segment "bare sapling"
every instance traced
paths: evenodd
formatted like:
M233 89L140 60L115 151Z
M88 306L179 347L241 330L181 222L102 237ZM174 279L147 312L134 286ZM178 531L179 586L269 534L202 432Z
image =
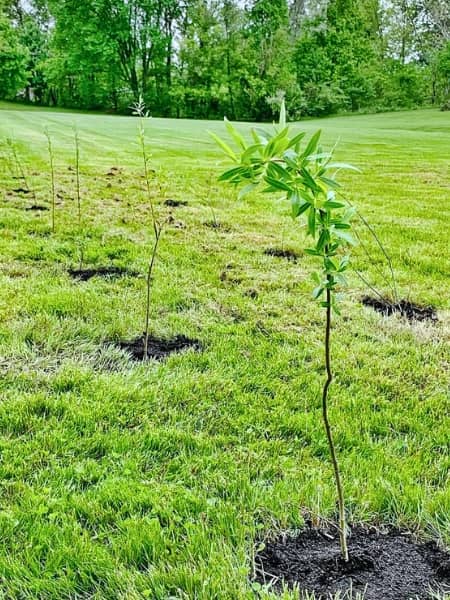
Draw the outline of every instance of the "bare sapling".
M55 234L56 228L56 201L55 180L54 157L52 142L50 134L48 127L44 129L44 133L47 139L47 144L49 157L49 161L51 182L51 213L52 229L52 233Z
M81 181L80 183L80 140L77 126L74 124L73 128L74 136L75 158L75 193L77 205L78 240L79 258L79 269L82 269L84 262L84 248L85 244L83 227L82 212Z
M34 188L29 184L29 180L24 167L23 162L17 151L16 146L12 138L7 137L6 140L6 144L12 157L12 161L14 165L16 172L15 176L21 181L24 189L27 194L31 194L35 202L36 200L36 194Z
M141 97L138 102L132 106L133 110L133 114L139 117L138 137L143 165L147 199L149 204L154 238L147 268L146 281L146 296L143 349L143 360L148 360L148 352L150 323L151 303L151 294L153 278L153 274L160 240L163 230L163 224L158 218L156 212L151 190L149 163L151 157L148 152L145 137L145 126L146 120L150 118L144 102Z

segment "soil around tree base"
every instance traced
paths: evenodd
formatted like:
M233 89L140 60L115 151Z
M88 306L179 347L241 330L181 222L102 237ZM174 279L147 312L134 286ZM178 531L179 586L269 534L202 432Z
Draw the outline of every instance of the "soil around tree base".
M187 201L177 200L171 198L164 200L164 205L168 207L185 207L189 204L188 203Z
M297 586L303 592L315 593L317 599L327 600L330 594L354 592L362 594L365 600L424 600L430 598L430 591L450 592L450 555L439 548L435 542L416 543L409 533L392 530L383 533L374 528L354 527L349 538L349 549L350 559L347 564L341 557L338 535L334 529L314 529L309 527L296 536L282 536L266 543L264 549L255 556L256 581L261 584L272 584L276 591L281 591L283 583L290 588Z
M49 208L49 207L42 205L36 204L34 204L25 208L25 211L34 211L43 212L51 210Z
M435 309L431 306L421 306L406 300L401 300L396 303L368 296L364 296L361 300L362 304L372 308L385 316L389 316L395 313L397 313L405 317L411 321L423 321L427 320L434 321L438 320Z
M267 248L263 251L265 255L274 257L283 258L287 259L289 261L293 261L295 262L298 258L298 254L294 251L290 249L274 248Z
M183 335L178 335L170 339L157 338L150 335L148 340L147 359L163 360L171 354L180 352L187 349L191 348L199 352L202 348L201 343L197 340L189 338ZM132 340L119 342L119 347L129 353L134 361L144 361L144 335Z
M138 275L136 272L125 269L120 267L112 266L104 267L80 269L69 269L68 272L70 276L74 279L82 281L87 281L96 276L100 277L109 278L124 276L130 276L134 277Z

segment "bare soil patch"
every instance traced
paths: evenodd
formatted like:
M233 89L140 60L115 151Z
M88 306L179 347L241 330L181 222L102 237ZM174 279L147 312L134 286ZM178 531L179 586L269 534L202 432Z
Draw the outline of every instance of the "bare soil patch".
M173 353L177 353L191 348L197 351L202 350L202 345L198 340L189 338L183 335L178 335L170 339L159 338L149 335L147 352L147 356L144 355L144 335L132 340L119 342L118 346L122 349L127 351L131 356L133 360L142 361L145 359L163 360Z
M410 321L423 321L428 320L433 321L437 321L438 319L436 311L433 306L421 306L406 300L401 300L398 302L392 302L368 296L364 296L361 301L363 305L370 307L385 316L390 316L395 313L397 313L405 317Z
M267 248L263 251L265 255L270 256L287 259L287 260L295 262L299 257L299 256L295 251L290 249L272 248Z
M77 280L83 281L87 281L94 277L113 278L124 276L130 276L134 277L138 276L138 273L121 267L113 266L107 267L88 268L74 269L69 269L68 272L71 277Z
M316 594L317 599L325 600L332 594L350 592L364 594L364 600L424 600L430 597L430 591L450 592L450 555L439 548L434 542L420 543L414 541L410 534L394 530L383 533L374 528L353 527L349 541L350 560L346 563L341 557L338 536L334 529L314 529L309 527L295 537L283 536L266 543L265 547L255 558L256 580L262 584L272 583L275 589L280 591L284 582L290 589L296 585L303 591Z
M187 201L177 200L171 198L164 200L164 205L168 207L185 207L189 204L188 203Z

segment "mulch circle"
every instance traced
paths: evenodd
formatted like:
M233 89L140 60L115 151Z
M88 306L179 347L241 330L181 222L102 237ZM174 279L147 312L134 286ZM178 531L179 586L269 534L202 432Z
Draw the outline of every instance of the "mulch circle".
M177 200L170 198L166 200L165 199L164 205L168 207L184 207L188 205L188 203L187 201Z
M49 207L42 205L34 204L30 206L25 208L26 211L38 211L36 212L48 211L50 210Z
M265 255L270 256L281 258L284 258L290 261L295 261L299 258L298 254L294 251L289 249L271 248L267 248L263 251Z
M119 267L113 266L105 267L79 269L69 269L68 274L73 278L77 280L83 281L87 281L95 277L111 278L115 277L126 276L130 276L134 277L138 275L136 272L132 271Z
M212 220L203 222L204 226L214 230L219 230L225 233L229 233L231 231L231 227L225 224L215 220Z
M392 529L383 533L374 528L354 527L348 541L350 558L348 562L342 560L338 537L334 529L314 529L309 527L296 536L283 536L268 542L255 558L256 581L262 585L271 584L276 591L281 591L283 583L290 588L297 586L303 592L314 593L317 600L329 598L330 594L354 592L362 594L365 600L424 600L430 597L430 590L443 592L450 591L450 555L439 548L435 542L416 543L409 534Z
M13 189L12 192L19 194L30 194L31 192L31 190L26 188L18 187L20 188Z
M397 313L405 317L410 321L424 321L428 320L433 321L437 321L438 319L436 311L433 306L421 306L406 300L401 300L397 303L368 296L364 296L361 301L363 305L370 307L385 316L390 316L395 313Z
M197 340L189 338L183 335L178 335L171 339L157 338L149 335L147 354L147 359L163 360L170 355L191 348L197 351L202 349L201 343ZM118 346L122 349L127 351L131 356L133 360L140 361L144 361L144 335L132 340L119 342Z

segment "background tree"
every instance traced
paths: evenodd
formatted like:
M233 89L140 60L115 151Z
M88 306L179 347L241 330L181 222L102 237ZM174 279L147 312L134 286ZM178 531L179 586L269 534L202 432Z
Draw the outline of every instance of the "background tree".
M18 24L12 17L12 6L4 2L0 4L0 98L9 98L14 97L19 90L26 84L28 78L27 65L29 57L29 50L21 43L18 31Z
M0 0L2 8L0 64L3 71L1 97L14 97L17 92L28 100L43 104L129 112L129 106L142 96L151 113L157 115L199 118L222 118L224 114L236 119L272 120L277 114L281 98L286 97L291 118L326 115L342 111L368 111L440 104L448 93L444 56L450 33L450 16L447 0L245 0L84 0Z

